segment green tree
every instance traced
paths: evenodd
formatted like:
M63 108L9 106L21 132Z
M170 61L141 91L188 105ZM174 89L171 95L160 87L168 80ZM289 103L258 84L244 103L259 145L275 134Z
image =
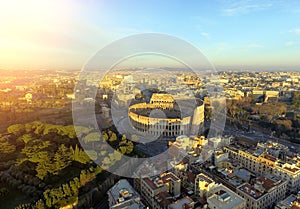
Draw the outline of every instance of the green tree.
M300 107L300 91L293 91L292 94L292 107L297 108L299 109Z
M100 134L97 132L93 132L91 133L90 133L86 136L84 138L84 142L86 143L100 141Z
M62 136L67 136L71 139L74 139L76 136L75 129L73 125L68 125L70 126L56 126L57 133Z
M105 141L108 141L109 137L107 133L104 131L102 131L102 135Z
M117 136L116 133L112 132L109 138L109 141L112 142L116 141L117 140Z
M107 151L104 150L100 152L100 156L105 156L107 152Z
M121 146L120 145L119 150L121 154L125 154L127 151L126 147L125 146Z
M51 133L56 134L58 133L58 128L59 130L60 126L51 124L44 124L43 126L39 126L43 128L39 131L38 132L44 131L41 133L44 135L46 135Z
M72 192L73 195L77 195L78 194L78 190L80 186L80 182L78 178L79 177L76 177L72 180L71 180L69 184L70 184L70 188Z
M71 188L70 188L69 184L63 184L63 190L65 195L68 196L72 196Z
M97 160L98 156L97 152L93 150L86 150L86 154L93 160Z
M16 151L16 147L13 145L7 142L0 142L0 154L10 154L15 152Z
M109 157L105 157L102 162L104 165L110 165L111 163L111 159Z
M21 137L17 138L21 140L26 144L33 139L31 134L26 134L22 135Z
M48 208L51 208L52 206L52 200L50 194L50 189L47 189L47 190L43 192L44 200L45 198L45 203Z
M35 204L34 208L37 209L45 209L46 207L45 202L44 204L43 200L39 199L41 200L38 200Z
M63 143L59 148L57 152L55 153L54 158L54 163L53 167L54 169L53 173L56 174L60 173L58 172L60 171L68 166L69 166L72 161L70 160L72 159L71 152L67 149Z
M51 142L49 141L43 141L39 139L33 139L35 140L30 140L22 150L21 153L26 155L29 158L36 155L39 152L47 148L51 145Z
M85 164L90 161L90 158L89 157L83 150L79 149L77 145L76 145L74 150L71 146L70 151L72 154L73 155L72 160L74 160L83 164Z
M22 124L14 124L16 125L12 125L7 128L7 132L11 134L13 134L17 136L19 136L25 133L25 126Z
M76 133L80 139L83 135L89 134L88 133L92 130L90 128L82 126L75 126Z
M32 123L27 123L23 126L25 126L25 132L27 133L31 133L33 131L32 128Z
M45 124L40 121L36 121L32 123L32 130L34 130L34 133L38 135L41 135L42 134L44 130Z
M49 161L49 156L47 151L39 151L41 152L36 152L32 153L32 154L28 160L35 163L40 162Z
M126 147L126 154L129 154L133 151L134 147L133 143L130 141L128 141Z
M115 150L113 155L115 160L117 161L121 160L122 156L122 155L119 151Z
M35 169L37 173L36 175L39 179L43 180L48 174L48 173L52 173L53 171L53 167L51 163L51 160L50 162L48 161L40 161L37 165Z
M85 185L96 177L96 176L95 174L85 170L83 170L80 175L80 186L84 186Z

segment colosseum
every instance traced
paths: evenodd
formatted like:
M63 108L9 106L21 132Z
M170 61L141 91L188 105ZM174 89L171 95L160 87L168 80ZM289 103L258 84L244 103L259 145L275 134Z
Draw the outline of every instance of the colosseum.
M131 105L128 112L130 121L133 127L137 130L147 135L157 135L167 137L172 137L180 135L194 135L198 134L201 128L204 121L204 105L202 101L198 100L175 100L170 94L154 93L151 97L150 102L144 102Z

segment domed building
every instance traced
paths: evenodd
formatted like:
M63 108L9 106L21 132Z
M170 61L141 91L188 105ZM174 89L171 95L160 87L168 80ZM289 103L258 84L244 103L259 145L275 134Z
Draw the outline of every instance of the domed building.
M172 137L182 135L197 135L204 121L204 103L200 100L183 100L177 99L176 102L171 94L154 93L151 97L150 102L143 102L131 105L128 112L130 121L133 127L137 130L145 134L153 135L157 135L167 137Z

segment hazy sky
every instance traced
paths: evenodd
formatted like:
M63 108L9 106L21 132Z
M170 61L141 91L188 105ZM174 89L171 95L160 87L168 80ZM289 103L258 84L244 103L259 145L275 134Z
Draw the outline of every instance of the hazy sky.
M0 24L1 28L0 37L0 69L37 69L41 68L52 69L74 68L79 69L83 66L87 59L104 46L117 39L130 35L146 32L166 33L177 36L195 45L217 66L300 66L300 1L270 0L255 0L233 1L229 0L195 1L188 4L183 1L143 1L139 0L133 1L129 0L119 1L110 0L106 1L78 0L69 1L59 0L0 0Z

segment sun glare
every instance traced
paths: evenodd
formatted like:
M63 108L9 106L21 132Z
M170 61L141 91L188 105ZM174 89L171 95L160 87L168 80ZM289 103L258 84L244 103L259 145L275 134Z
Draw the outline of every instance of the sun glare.
M8 1L9 0L0 2L0 25L1 29L0 38L0 53L1 57L5 57L4 63L11 66L13 62L20 61L20 53L23 54L22 59L31 59L30 54L34 50L33 54L40 50L47 51L51 46L51 41L57 44L62 42L60 35L70 27L71 27L71 22L76 4L66 1L46 1L32 0L26 1L16 0Z

